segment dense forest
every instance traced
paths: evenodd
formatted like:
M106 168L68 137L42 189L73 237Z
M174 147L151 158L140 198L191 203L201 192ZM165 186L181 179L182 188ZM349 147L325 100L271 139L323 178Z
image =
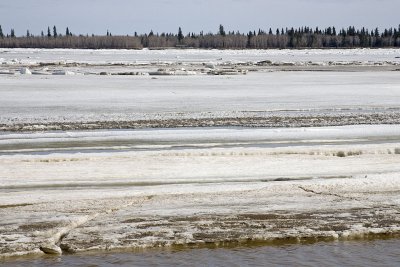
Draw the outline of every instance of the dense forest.
M152 32L144 34L139 34L119 36L114 36L108 31L104 36L94 35L75 35L67 27L64 34L58 33L56 26L52 28L48 27L46 34L42 31L39 36L35 36L28 31L24 36L17 36L12 28L9 34L4 34L0 24L0 48L71 48L94 49L108 49L175 48L234 49L251 49L292 48L296 49L307 48L367 48L400 47L400 27L385 29L381 31L377 28L371 31L365 28L357 29L352 26L338 30L334 26L324 29L305 27L280 29L264 31L265 30L251 31L245 33L225 31L224 26L220 25L217 33L183 33L180 27L177 33L156 33Z

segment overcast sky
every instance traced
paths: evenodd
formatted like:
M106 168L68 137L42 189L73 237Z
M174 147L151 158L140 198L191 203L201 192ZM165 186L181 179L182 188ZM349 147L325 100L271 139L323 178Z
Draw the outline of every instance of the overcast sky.
M399 15L400 5L400 0L147 0L4 0L0 0L0 24L6 34L13 27L17 35L25 34L28 28L33 34L39 34L41 30L46 31L48 26L56 25L59 32L64 33L67 25L73 33L104 34L108 29L115 35L119 34L147 33L151 30L155 32L176 32L180 25L184 32L217 32L219 24L223 24L226 30L238 30L245 33L251 30L287 27L296 27L307 25L313 28L317 26L323 27L332 26L339 28L351 25L358 27L364 26L370 29L374 28L397 27L400 23Z

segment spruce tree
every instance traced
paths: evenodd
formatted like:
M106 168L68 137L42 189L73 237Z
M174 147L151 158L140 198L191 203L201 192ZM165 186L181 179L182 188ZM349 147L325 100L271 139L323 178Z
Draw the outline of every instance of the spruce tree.
M374 33L375 37L379 37L379 30L380 29L376 28Z
M48 26L47 33L47 37L51 37L51 32L49 27Z
M66 31L66 36L69 36L70 34L69 28L67 26Z
M10 35L13 39L15 37L15 33L14 29L11 29Z
M4 38L4 36L1 25L0 26L0 38Z
M184 38L181 27L179 27L178 32L178 37L177 35L179 43L184 39Z
M251 46L251 40L254 35L252 31L249 31L248 35L246 36L248 37L247 40L247 48L250 48Z
M55 39L57 36L58 36L56 26L53 26L53 35Z
M219 35L224 36L226 35L226 33L224 29L224 26L221 24L220 23L219 30Z

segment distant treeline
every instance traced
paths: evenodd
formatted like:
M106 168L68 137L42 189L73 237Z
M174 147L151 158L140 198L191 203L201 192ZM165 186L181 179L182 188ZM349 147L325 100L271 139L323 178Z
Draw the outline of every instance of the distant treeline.
M265 31L260 29L246 33L234 32L225 32L224 26L220 24L218 33L193 33L183 34L180 27L177 33L151 33L129 36L113 36L109 31L105 36L91 35L75 35L67 28L64 34L59 34L55 25L51 32L49 26L46 34L42 31L40 36L33 36L28 30L25 36L17 37L13 29L9 34L4 34L0 24L0 48L70 48L93 49L125 49L189 47L193 48L216 49L266 49L277 48L281 49L290 48L365 48L400 47L400 27L385 29L381 31L377 28L371 31L365 28L357 29L353 26L337 31L335 27L329 27L325 29L303 27L296 29L290 28Z

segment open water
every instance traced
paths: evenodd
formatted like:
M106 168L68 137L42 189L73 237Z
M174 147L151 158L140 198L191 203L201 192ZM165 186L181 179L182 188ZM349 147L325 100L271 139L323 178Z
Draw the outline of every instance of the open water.
M387 240L357 241L317 243L305 245L263 246L209 249L161 250L148 250L137 252L111 253L80 255L46 256L37 258L29 258L5 262L5 266L123 266L394 266L400 266L400 239L389 239Z

